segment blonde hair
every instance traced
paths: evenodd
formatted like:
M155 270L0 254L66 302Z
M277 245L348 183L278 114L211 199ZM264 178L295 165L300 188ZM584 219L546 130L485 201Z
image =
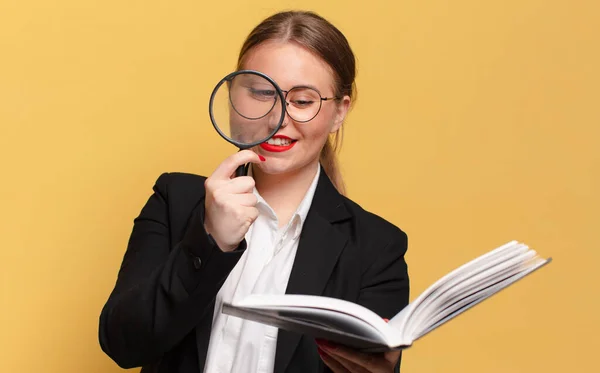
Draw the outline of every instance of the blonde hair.
M330 67L334 76L335 93L337 97L349 96L354 102L356 94L355 78L356 74L356 61L352 50L345 36L330 22L313 12L303 11L285 11L273 15L265 19L251 31L243 44L238 57L238 69L241 69L245 55L254 47L269 40L292 41L311 51L324 60ZM343 124L336 133L330 136L321 151L319 158L325 172L340 193L345 195L345 188L337 157L337 153L341 147L343 134Z

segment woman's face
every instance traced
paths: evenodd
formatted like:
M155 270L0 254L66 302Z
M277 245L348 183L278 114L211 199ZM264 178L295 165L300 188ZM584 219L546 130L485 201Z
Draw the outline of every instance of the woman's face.
M267 161L255 166L259 166L263 172L270 174L282 174L299 171L308 167L315 167L319 159L320 152L328 138L329 134L334 133L340 129L350 104L350 99L347 95L340 100L323 101L318 115L308 122L296 122L286 114L285 120L281 128L271 140L254 148L255 152L265 157ZM243 68L261 72L271 77L283 91L288 91L297 86L307 86L316 88L322 97L331 97L335 96L333 75L328 65L321 59L304 48L294 43L272 42L266 42L250 50L245 57ZM293 110L290 104L288 110ZM320 105L316 101L314 105Z

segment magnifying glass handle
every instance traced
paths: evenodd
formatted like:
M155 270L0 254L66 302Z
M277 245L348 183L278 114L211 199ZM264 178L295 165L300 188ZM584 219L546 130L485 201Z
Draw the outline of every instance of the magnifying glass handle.
M235 175L236 177L245 176L247 175L247 166L245 165L240 165L236 170Z

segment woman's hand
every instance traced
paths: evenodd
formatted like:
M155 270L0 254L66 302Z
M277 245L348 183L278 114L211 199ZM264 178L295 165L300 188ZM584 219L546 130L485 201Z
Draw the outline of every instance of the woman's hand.
M204 223L206 231L211 235L221 250L226 251L233 251L243 239L249 228L258 216L258 211L256 207L257 197L252 193L255 185L254 178L246 176L232 177L239 166L250 162L257 163L265 160L264 158L249 150L243 150L232 155L223 161L205 182L206 195L205 204L205 219Z
M400 351L393 351L377 354L373 354L363 353L346 347L334 345L327 343L320 342L318 345L321 358L326 365L335 373L392 373L400 355Z
M399 351L392 351L384 353L363 353L347 347L336 345L326 341L321 340L317 340L318 350L320 356L324 363L335 373L392 373L402 352Z

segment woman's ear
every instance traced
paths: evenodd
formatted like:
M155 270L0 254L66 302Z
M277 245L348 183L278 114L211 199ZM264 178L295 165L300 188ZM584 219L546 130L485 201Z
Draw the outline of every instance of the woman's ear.
M334 133L338 131L341 127L349 110L351 102L351 98L348 96L344 96L341 100L336 106L336 112L333 125L331 129L330 133Z

